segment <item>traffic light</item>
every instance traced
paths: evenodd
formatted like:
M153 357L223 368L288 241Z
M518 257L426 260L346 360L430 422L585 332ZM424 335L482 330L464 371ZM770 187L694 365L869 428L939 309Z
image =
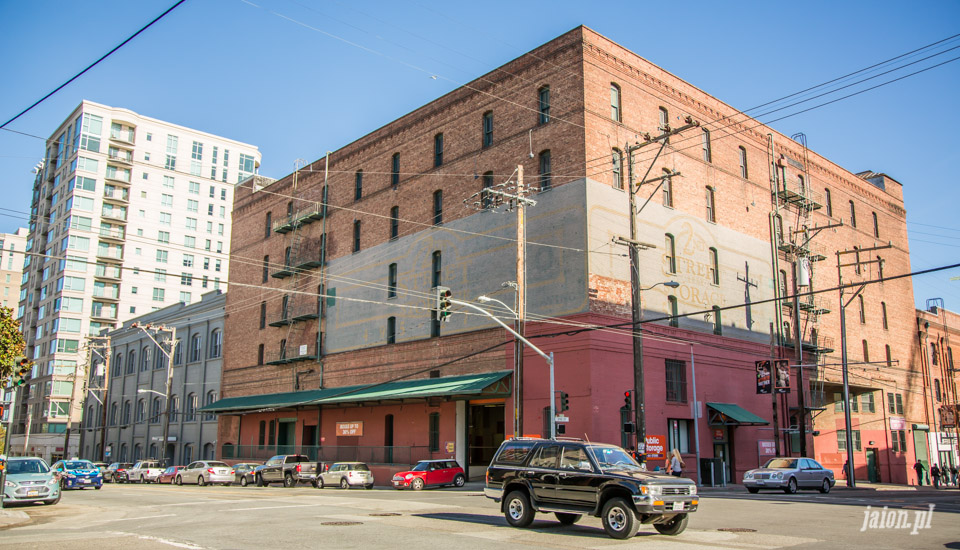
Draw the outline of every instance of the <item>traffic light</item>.
M628 390L624 392L624 405L626 409L632 409L632 390Z
M436 295L435 320L445 322L449 321L452 293L448 287L439 286L435 288Z
M560 391L560 412L564 411L569 410L569 397L568 393Z
M30 370L30 361L26 358L22 358L14 369L14 378L12 381L12 386L23 386L26 382L26 376Z

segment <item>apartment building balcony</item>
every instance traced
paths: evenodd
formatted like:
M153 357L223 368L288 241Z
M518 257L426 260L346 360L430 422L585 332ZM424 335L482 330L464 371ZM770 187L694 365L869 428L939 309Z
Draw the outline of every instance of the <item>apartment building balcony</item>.
M107 154L108 159L112 162L132 166L133 164L133 154L129 151L116 149L112 147L110 147Z
M120 296L119 287L105 288L100 288L95 286L94 288L93 297L98 300L116 302L120 300Z
M114 209L108 209L104 208L101 214L102 218L109 220L113 222L127 223L127 214L126 210Z
M287 233L299 226L308 224L324 218L326 211L326 205L319 203L315 203L312 205L298 210L289 216L273 223L273 231L279 233Z
M120 266L109 264L96 264L94 275L95 278L107 281L120 281L122 277L121 273L122 273Z
M125 204L129 202L129 189L125 188L120 188L109 186L105 186L103 197L106 201L119 202Z
M121 124L114 122L111 126L109 138L112 141L129 145L133 145L135 137L135 127L129 125Z
M108 164L105 176L105 180L119 183L130 186L132 174L130 169L124 168L118 168L109 164Z
M319 359L317 342L293 346L287 346L287 349L276 352L267 352L265 359L266 365L281 365L305 361L316 361Z
M119 261L123 261L123 254L122 250L115 249L111 248L106 248L98 247L96 255L98 260Z
M95 321L114 322L117 320L117 311L116 304L105 304L98 302L93 302L93 307L91 310L91 319Z
M117 242L121 242L125 240L125 229L122 227L101 227L99 230L99 237L103 240L108 240Z

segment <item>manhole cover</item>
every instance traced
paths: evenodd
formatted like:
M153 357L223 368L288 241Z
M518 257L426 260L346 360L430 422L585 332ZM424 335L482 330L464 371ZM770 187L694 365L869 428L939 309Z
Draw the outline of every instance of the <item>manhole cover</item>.
M399 513L386 512L384 513L372 513L368 515L371 516L376 517L393 516L399 516L403 515Z
M328 526L345 526L362 525L362 522L348 521L333 521L329 522L322 522L321 525Z
M745 533L756 532L756 529L746 528L719 528L718 531L726 532L741 533Z

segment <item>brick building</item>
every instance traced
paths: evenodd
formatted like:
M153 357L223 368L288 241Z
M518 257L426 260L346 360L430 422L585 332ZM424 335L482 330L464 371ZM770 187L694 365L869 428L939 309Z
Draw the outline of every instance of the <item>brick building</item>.
M787 138L584 26L577 28L273 183L244 185L236 191L221 400L206 409L220 413L218 441L224 458L261 458L282 447L388 465L429 457L454 456L463 464L483 467L501 439L513 434L513 340L490 320L460 308L447 324L433 320L434 286L450 287L457 299L473 301L482 294L513 303L502 283L516 280L516 215L486 208L490 195L475 194L515 179L520 164L537 204L527 210L526 335L556 359L556 389L570 394L566 434L615 443L625 442L619 410L633 381L629 267L625 249L612 241L628 234L628 173L635 183L675 170L679 175L638 188L638 241L656 245L640 252L638 274L642 286L647 432L685 454L692 475L700 458L712 458L731 481L773 452L773 399L757 393L756 362L782 356L791 363L793 391L777 398L778 452L808 452L839 473L845 458L839 451L843 418L832 410L841 379L838 292L816 293L837 286L837 260L845 283L868 282L859 296L846 289L852 396L873 406L856 414L856 425L894 481L905 481L914 448L891 450L884 421L886 384L911 385L916 349L913 292L909 277L877 282L884 275L910 272L901 184L881 173L854 174L807 149L805 137ZM525 353L522 434L548 434L548 379L544 360L528 349ZM689 116L701 125L671 137L661 153L647 137L683 125ZM905 422L923 422L923 402L907 391L901 398ZM866 449L853 456L857 474L866 480ZM631 159L624 152L643 142ZM798 330L803 356L795 354Z

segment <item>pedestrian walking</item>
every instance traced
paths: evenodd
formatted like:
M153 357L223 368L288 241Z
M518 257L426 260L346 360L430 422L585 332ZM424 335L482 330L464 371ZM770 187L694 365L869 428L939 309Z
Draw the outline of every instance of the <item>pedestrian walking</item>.
M679 477L682 475L682 471L685 464L682 459L678 450L674 448L671 453L671 457L669 462L668 473L677 477Z
M918 486L923 486L923 473L925 469L924 465L919 461L914 464L913 468L916 472L918 477Z
M930 474L932 478L933 485L935 489L939 489L941 473L940 469L937 464L933 464L930 470Z
M958 467L955 465L950 468L950 472L952 477L952 484L955 486L959 485L958 484Z

